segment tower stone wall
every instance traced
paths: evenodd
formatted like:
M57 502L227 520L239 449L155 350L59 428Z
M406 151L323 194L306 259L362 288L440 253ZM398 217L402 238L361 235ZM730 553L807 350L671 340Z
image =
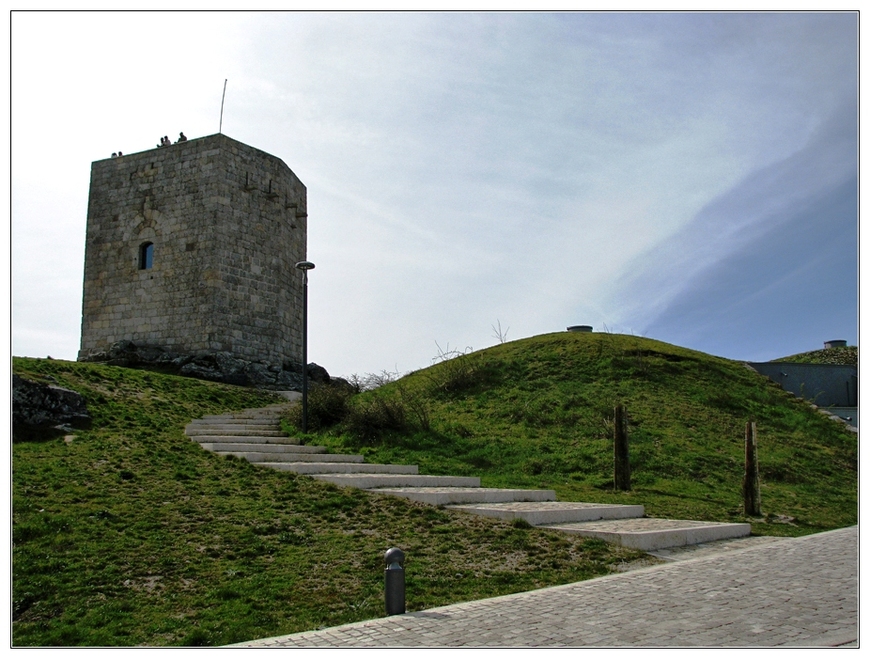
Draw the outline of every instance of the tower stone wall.
M240 359L267 364L298 363L302 357L302 275L294 263L306 259L307 212L305 186L282 160L220 134L92 163L87 223L80 360L96 359L122 340L184 356L225 353Z

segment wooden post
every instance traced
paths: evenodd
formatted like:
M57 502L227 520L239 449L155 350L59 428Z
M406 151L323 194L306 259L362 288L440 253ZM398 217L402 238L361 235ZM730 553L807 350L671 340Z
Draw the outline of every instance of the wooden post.
M745 470L743 484L744 512L746 516L756 517L761 515L757 449L757 435L755 422L747 422L745 432Z
M629 449L624 405L620 404L615 407L614 424L614 489L626 491L631 489L630 478Z

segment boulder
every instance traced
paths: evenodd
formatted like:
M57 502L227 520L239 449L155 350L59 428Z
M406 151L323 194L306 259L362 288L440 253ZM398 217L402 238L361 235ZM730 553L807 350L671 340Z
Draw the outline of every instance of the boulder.
M329 383L330 377L327 371L324 367L320 366L315 363L310 363L308 366L308 378L316 383L323 384Z
M74 427L87 427L91 420L84 398L75 391L50 384L33 381L13 374L12 381L12 403L13 435L19 439L38 431L53 430L60 432L68 432Z

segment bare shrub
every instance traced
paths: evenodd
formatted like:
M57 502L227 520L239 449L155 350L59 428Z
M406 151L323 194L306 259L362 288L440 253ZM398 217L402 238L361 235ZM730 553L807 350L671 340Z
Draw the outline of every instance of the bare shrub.
M502 331L500 320L497 320L497 325L492 325L491 327L494 333L493 336L497 339L500 344L507 342L507 335L510 328L509 327Z
M351 375L347 380L354 386L358 392L370 391L398 380L401 376L397 370L393 371L383 370L379 373L369 373L361 375L355 374Z
M412 389L401 383L397 383L396 387L400 399L405 406L407 415L418 429L426 431L430 429L430 408L428 400L423 393L418 389Z
M401 382L394 382L399 376L398 372L383 371L379 374L353 375L346 379L335 378L328 384L317 385L308 392L308 426L311 431L318 432L337 426L360 442L370 443L391 432L403 432L416 429L430 430L429 404L419 387L410 387ZM286 413L285 419L298 429L302 424L302 405L296 405ZM384 384L394 384L389 390L379 391Z
M343 421L347 415L350 401L357 392L352 384L336 379L328 383L318 384L310 389L308 393L308 430L316 432L331 427ZM291 407L285 417L289 423L298 428L302 428L302 404Z
M430 429L430 406L425 394L420 388L410 386L402 382L397 382L387 390L372 391L353 400L343 421L343 430L360 442L371 443L393 432L399 433L420 430L426 431Z
M387 432L401 432L410 429L406 407L400 396L385 394L381 392L373 392L369 395L356 398L350 406L344 420L343 426L346 431L359 442L370 443L381 438Z
M434 367L427 370L425 375L433 389L437 392L448 394L455 394L466 390L480 383L485 374L484 363L480 353L475 353L471 347L467 347L465 351L451 350L448 343L446 349L442 349L436 341L438 355L433 358Z

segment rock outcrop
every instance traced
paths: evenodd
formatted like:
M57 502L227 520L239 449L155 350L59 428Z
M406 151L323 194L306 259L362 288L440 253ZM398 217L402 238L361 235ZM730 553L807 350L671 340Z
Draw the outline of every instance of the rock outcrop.
M106 363L112 365L130 367L152 367L174 374L217 382L282 391L300 391L302 387L303 366L286 360L281 364L270 364L245 360L225 352L200 353L193 355L183 355L152 346L139 346L130 341L122 341L113 344L109 351L92 354L85 361ZM309 382L324 383L331 381L328 372L322 366L312 363L308 365Z
M67 432L76 427L87 427L91 420L84 398L77 392L54 385L26 379L13 374L12 379L12 406L13 436L17 439L22 439L37 433L46 432Z

